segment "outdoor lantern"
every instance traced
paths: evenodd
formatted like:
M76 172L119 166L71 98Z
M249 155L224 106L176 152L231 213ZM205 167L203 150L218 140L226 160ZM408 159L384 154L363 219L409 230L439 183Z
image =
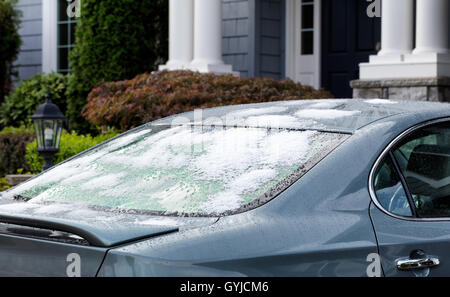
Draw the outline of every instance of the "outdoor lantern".
M38 107L35 113L31 118L34 125L38 152L43 156L45 163L43 170L44 171L52 167L52 160L54 155L59 151L59 147L63 125L66 119L62 112L60 110L57 105L53 104L50 99L50 94L47 92L46 102Z

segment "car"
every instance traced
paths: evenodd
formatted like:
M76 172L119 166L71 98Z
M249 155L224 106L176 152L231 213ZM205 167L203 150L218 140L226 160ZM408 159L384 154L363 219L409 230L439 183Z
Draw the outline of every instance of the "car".
M333 99L274 102L203 109L158 120L132 130L80 154L1 194L0 203L0 274L4 276L109 276L187 277L356 276L450 276L450 120L450 106L446 103L383 100Z

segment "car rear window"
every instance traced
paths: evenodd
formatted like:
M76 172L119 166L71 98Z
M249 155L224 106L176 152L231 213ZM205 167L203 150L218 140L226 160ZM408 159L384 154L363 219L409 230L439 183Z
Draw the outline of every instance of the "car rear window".
M75 203L114 210L153 213L165 215L194 216L204 216L223 215L241 212L252 209L268 202L288 187L347 138L349 135L334 133L278 129L226 127L181 126L145 126L103 144L72 159L13 189L5 195L41 203Z

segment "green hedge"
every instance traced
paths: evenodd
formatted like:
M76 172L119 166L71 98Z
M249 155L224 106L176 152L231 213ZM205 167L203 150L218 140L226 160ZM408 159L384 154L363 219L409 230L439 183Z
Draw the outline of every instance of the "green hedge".
M34 174L41 172L44 161L37 151L33 128L23 126L18 128L8 127L0 131L0 178L10 174L16 174L19 172L30 172ZM110 132L94 137L87 135L85 136L74 133L71 134L64 132L61 138L61 147L60 151L55 157L53 161L55 165L100 143L118 135L119 133L115 131L108 131ZM0 192L4 184L0 180Z
M27 163L25 158L26 146L34 140L34 136L33 129L24 127L18 128L6 128L0 131L0 178L8 174L16 174L18 170L22 170L25 172L29 171L29 167Z
M185 71L163 71L150 74L142 74L131 80L103 84L93 89L89 95L88 102L84 109L83 116L94 125L114 127L123 131L160 118L200 108L239 104L264 102L286 100L332 98L331 94L323 90L316 90L309 86L305 86L288 79L283 81L266 78L242 78L229 75L202 74L197 72Z
M39 105L44 103L46 99L47 91L49 91L53 103L57 104L63 113L66 113L67 107L67 91L68 77L58 73L45 74L39 73L29 79L22 81L20 85L16 88L0 107L0 126L20 126L28 123L32 114L34 113Z
M13 71L12 64L16 59L19 53L20 47L22 42L18 32L20 23L21 12L13 7L17 4L17 0L2 0L0 3L0 103L2 103L6 95L8 94L12 87L11 76L15 74Z
M0 178L0 192L8 190L11 187L6 180L6 178L2 177L4 178Z
M75 46L70 55L70 63L71 67L70 92L73 98L69 105L68 115L77 131L89 131L89 127L82 117L81 110L86 103L87 96L92 88L98 83L104 81L113 81L129 79L140 73L151 71L166 60L168 51L168 0L116 0L112 1L82 0L81 5L81 17L76 29L76 41Z
M62 162L73 156L86 150L109 139L118 135L118 132L112 132L94 137L90 135L79 135L76 133L71 133L63 132L61 139L60 152L56 154L53 160L53 164L57 164ZM34 174L40 173L44 164L44 161L40 154L37 151L37 147L36 142L32 142L26 146L26 160L30 167L31 172Z

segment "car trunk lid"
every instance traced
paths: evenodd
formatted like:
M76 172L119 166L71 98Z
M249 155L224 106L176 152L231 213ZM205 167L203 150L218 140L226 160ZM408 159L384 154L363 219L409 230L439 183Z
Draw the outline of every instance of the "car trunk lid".
M106 253L110 248L136 241L169 234L184 229L189 229L214 224L218 218L186 218L127 213L90 209L86 207L76 207L70 204L42 204L26 202L5 202L4 200L0 202L0 276L95 276L101 264Z

